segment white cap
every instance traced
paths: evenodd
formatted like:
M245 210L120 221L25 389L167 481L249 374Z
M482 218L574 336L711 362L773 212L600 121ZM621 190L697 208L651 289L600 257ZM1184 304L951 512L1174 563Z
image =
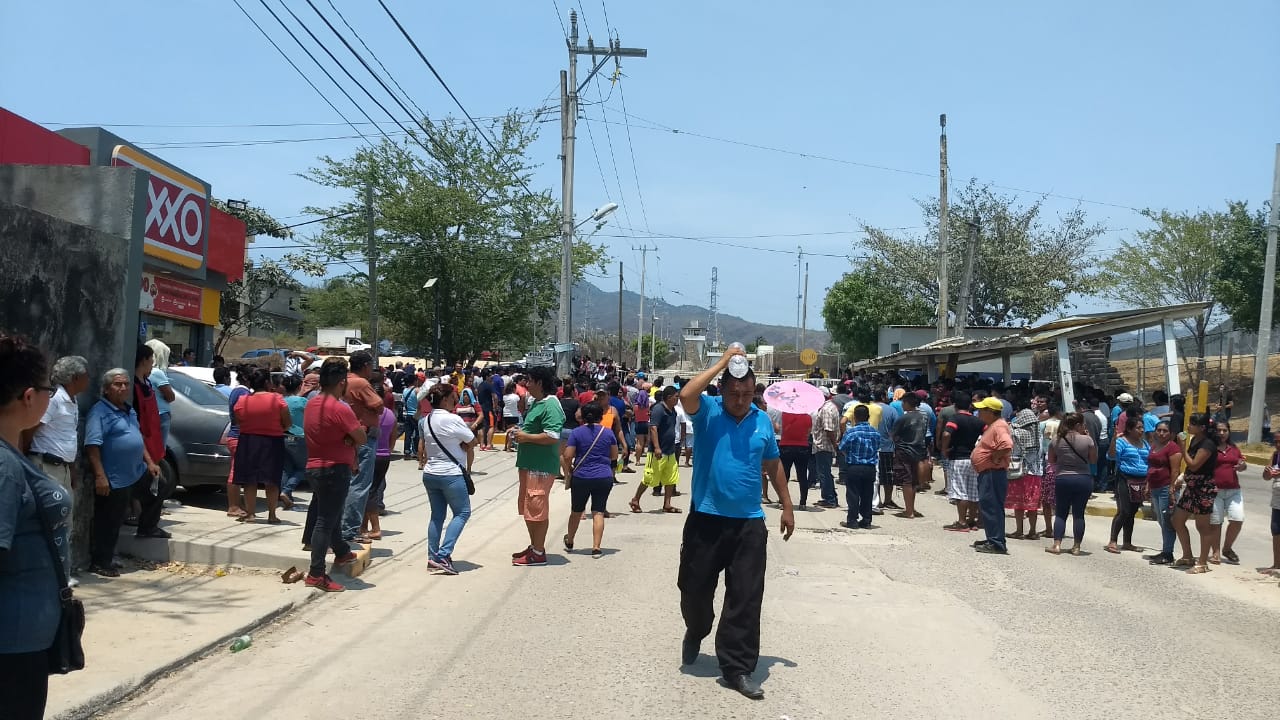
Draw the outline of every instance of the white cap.
M1126 393L1122 393L1116 398L1118 403L1125 404L1131 403L1135 400L1132 394Z

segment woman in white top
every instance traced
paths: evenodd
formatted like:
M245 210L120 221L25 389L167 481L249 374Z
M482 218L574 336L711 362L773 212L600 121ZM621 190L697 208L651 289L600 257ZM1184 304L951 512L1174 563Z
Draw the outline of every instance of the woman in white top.
M474 426L468 426L454 411L457 404L456 388L450 383L440 383L431 387L426 398L433 409L419 421L418 461L420 470L424 470L423 483L428 495L431 511L427 534L429 567L448 575L457 575L452 560L452 552L471 512L468 483L463 473L467 450L475 441ZM447 510L454 515L445 529L444 523Z

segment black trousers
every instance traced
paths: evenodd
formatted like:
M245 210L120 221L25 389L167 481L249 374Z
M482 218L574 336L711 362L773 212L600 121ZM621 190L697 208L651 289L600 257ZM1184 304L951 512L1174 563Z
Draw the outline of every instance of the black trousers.
M306 478L313 492L304 527L304 543L309 544L311 555L309 574L313 577L319 577L325 574L326 568L325 556L328 549L332 548L337 559L351 552L349 544L342 539L341 522L352 477L351 467L347 465L337 465L324 468L306 469Z
M796 477L800 487L801 500L799 505L806 506L808 492L810 488L810 481L808 474L811 453L808 446L781 446L779 457L783 467L784 476L789 482L792 468L794 465Z
M163 500L152 491L152 486L155 479L149 472L144 472L142 476L131 488L134 499L138 499L140 506L137 528L139 533L147 533L157 528L162 512Z
M94 514L92 520L90 555L91 565L103 568L109 568L114 557L119 535L134 492L132 487L125 488L112 488L107 496L94 494Z
M875 497L875 485L877 469L877 464L867 464L863 465L847 465L848 471L846 485L847 524L851 526L855 525L870 526Z
M730 518L693 511L688 515L683 532L678 580L681 597L681 611L689 635L701 639L710 634L715 617L713 604L720 572L725 574L725 592L721 618L716 633L716 652L722 674L726 678L754 672L759 657L760 619L765 580L767 529L763 518Z
M47 700L48 680L48 665L46 651L24 653L0 654L0 720L43 720Z

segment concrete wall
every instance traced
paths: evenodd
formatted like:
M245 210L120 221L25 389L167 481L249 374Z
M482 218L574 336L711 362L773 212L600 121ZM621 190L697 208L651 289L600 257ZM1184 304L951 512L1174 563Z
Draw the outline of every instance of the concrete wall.
M130 168L0 166L0 331L24 335L43 349L51 361L62 355L82 355L88 359L94 386L80 398L82 415L100 394L97 380L105 370L117 366L131 367L137 342L138 303L142 257L141 243L132 239L130 227L143 227L146 176ZM92 503L92 483L79 482L72 532L76 566L86 563Z

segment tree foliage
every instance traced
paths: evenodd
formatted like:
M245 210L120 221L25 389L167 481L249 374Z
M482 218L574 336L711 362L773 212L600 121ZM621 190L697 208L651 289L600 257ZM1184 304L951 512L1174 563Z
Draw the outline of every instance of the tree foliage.
M434 150L430 157L388 140L341 160L323 156L304 176L322 186L349 191L349 200L333 207L307 209L320 215L343 215L328 221L315 241L319 255L365 265L368 252L368 222L364 209L365 187L372 188L380 305L380 335L411 345L425 346L434 338L435 293L439 293L443 352L449 359L465 357L502 344L527 339L531 325L549 320L558 306L561 257L560 207L546 190L531 195L525 188L534 168L525 155L536 134L536 124L514 113L490 125L496 152L469 126L424 120L423 142ZM574 246L575 277L602 261L603 249L579 239ZM422 288L430 278L439 278L433 289ZM357 280L365 274L357 270L350 276Z
M656 367L647 369L652 370L663 369L668 365L671 358L671 347L667 340L647 334L643 336L642 367L648 367L651 351L655 361ZM627 358L634 359L637 351L637 341L633 339L629 342L623 361Z
M1152 227L1137 231L1132 240L1126 240L1102 262L1103 293L1116 301L1132 307L1158 307L1177 304L1215 301L1215 289L1219 275L1219 249L1230 237L1232 225L1228 213L1212 211L1190 212L1146 209L1141 213L1152 223ZM1215 306L1211 305L1207 311L1179 322L1194 336L1200 358L1205 355L1205 336L1215 313Z
M885 285L872 270L864 268L846 274L830 288L824 302L822 313L826 327L840 348L855 360L875 356L878 349L878 330L883 325L906 325L925 324L933 317L934 309L922 296L891 285Z
M320 287L305 288L300 302L305 319L304 324L309 335L321 327L349 327L361 329L362 334L368 333L369 307L368 283L361 279L339 277L327 279Z
M1261 294L1267 238L1267 208L1250 211L1245 202L1229 202L1226 214L1226 235L1216 249L1219 271L1213 282L1212 296L1231 317L1236 328L1251 331L1259 327L1262 299ZM1273 323L1280 322L1280 294L1277 294L1272 311Z
M1100 224L1090 223L1079 207L1053 219L1045 218L1041 199L1026 206L973 180L956 192L948 212L948 308L955 309L960 290L971 224L976 222L980 244L975 258L968 324L972 326L1004 326L1033 322L1051 313L1061 313L1070 308L1069 295L1094 291L1098 286L1090 255L1095 239L1105 230ZM939 293L937 273L939 210L937 198L919 202L926 228L924 236L904 236L863 224L866 237L860 250L869 256L860 270L883 292L900 298L916 298L936 314ZM864 336L857 347L866 348Z
M221 294L219 330L214 349L215 354L221 354L230 338L243 334L254 328L271 331L275 329L271 317L259 311L282 290L302 290L298 275L321 276L325 266L302 254L285 254L281 260L261 259L256 261L246 260L243 278L228 284ZM232 207L221 201L214 199L213 205L245 222L247 235L263 234L282 239L292 237L292 232L264 210L254 206Z

